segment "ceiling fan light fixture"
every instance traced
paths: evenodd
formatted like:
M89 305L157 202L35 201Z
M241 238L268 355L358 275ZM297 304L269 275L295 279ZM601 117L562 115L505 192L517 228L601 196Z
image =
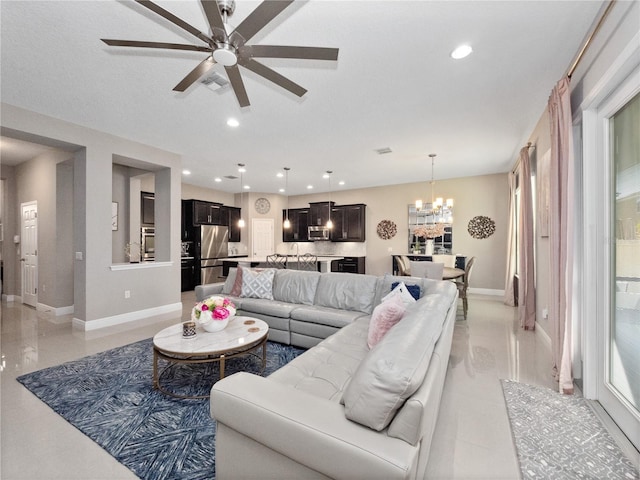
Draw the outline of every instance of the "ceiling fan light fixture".
M238 57L234 47L230 45L224 44L216 44L217 48L213 51L212 56L216 63L220 64L226 67L233 66L237 64Z

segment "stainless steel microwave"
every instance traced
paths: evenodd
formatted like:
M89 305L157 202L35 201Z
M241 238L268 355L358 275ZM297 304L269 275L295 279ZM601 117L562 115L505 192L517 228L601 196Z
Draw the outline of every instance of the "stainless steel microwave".
M308 226L308 239L312 241L326 241L330 240L330 229L325 226Z

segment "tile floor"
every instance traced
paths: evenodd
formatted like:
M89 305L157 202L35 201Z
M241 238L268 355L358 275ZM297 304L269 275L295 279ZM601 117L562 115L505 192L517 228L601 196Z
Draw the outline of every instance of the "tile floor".
M518 326L514 309L503 305L499 297L471 295L467 321L462 318L461 311L455 328L452 353L428 470L429 479L518 479L519 471L499 379L510 379L526 383L554 387L550 371L550 346L540 333L522 331ZM1 332L1 398L0 478L4 480L30 479L132 479L136 477L108 454L51 410L14 379L19 375L150 337L158 330L179 320L175 317L135 328L117 327L86 333L72 330L70 316L56 317L13 303L2 303ZM183 297L183 317L187 317L195 300L193 292L184 292Z

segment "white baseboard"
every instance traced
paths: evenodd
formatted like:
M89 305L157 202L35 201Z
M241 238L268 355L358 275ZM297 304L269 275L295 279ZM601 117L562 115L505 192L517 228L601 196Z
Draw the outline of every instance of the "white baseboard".
M43 303L38 302L36 305L36 310L39 311L48 312L52 313L56 316L66 315L74 313L74 305L62 307L52 307L47 305Z
M504 296L505 291L503 290L493 289L475 288L469 287L469 293L474 294L478 294L496 296Z
M2 297L2 301L9 302L21 302L21 296L17 295L11 295L3 294Z
M82 320L74 317L72 320L73 327L84 331L89 331L103 328L142 320L146 320L150 317L161 315L182 313L182 302L164 305L147 309L101 318L89 321Z
M535 332L536 336L537 334L543 342L550 347L551 347L551 339L548 333L542 328L538 322L536 322Z

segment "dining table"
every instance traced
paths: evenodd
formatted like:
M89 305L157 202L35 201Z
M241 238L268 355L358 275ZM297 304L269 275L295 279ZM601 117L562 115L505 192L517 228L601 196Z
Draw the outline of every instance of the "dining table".
M463 269L448 267L444 267L443 272L443 280L453 280L461 277L464 276L465 272Z

